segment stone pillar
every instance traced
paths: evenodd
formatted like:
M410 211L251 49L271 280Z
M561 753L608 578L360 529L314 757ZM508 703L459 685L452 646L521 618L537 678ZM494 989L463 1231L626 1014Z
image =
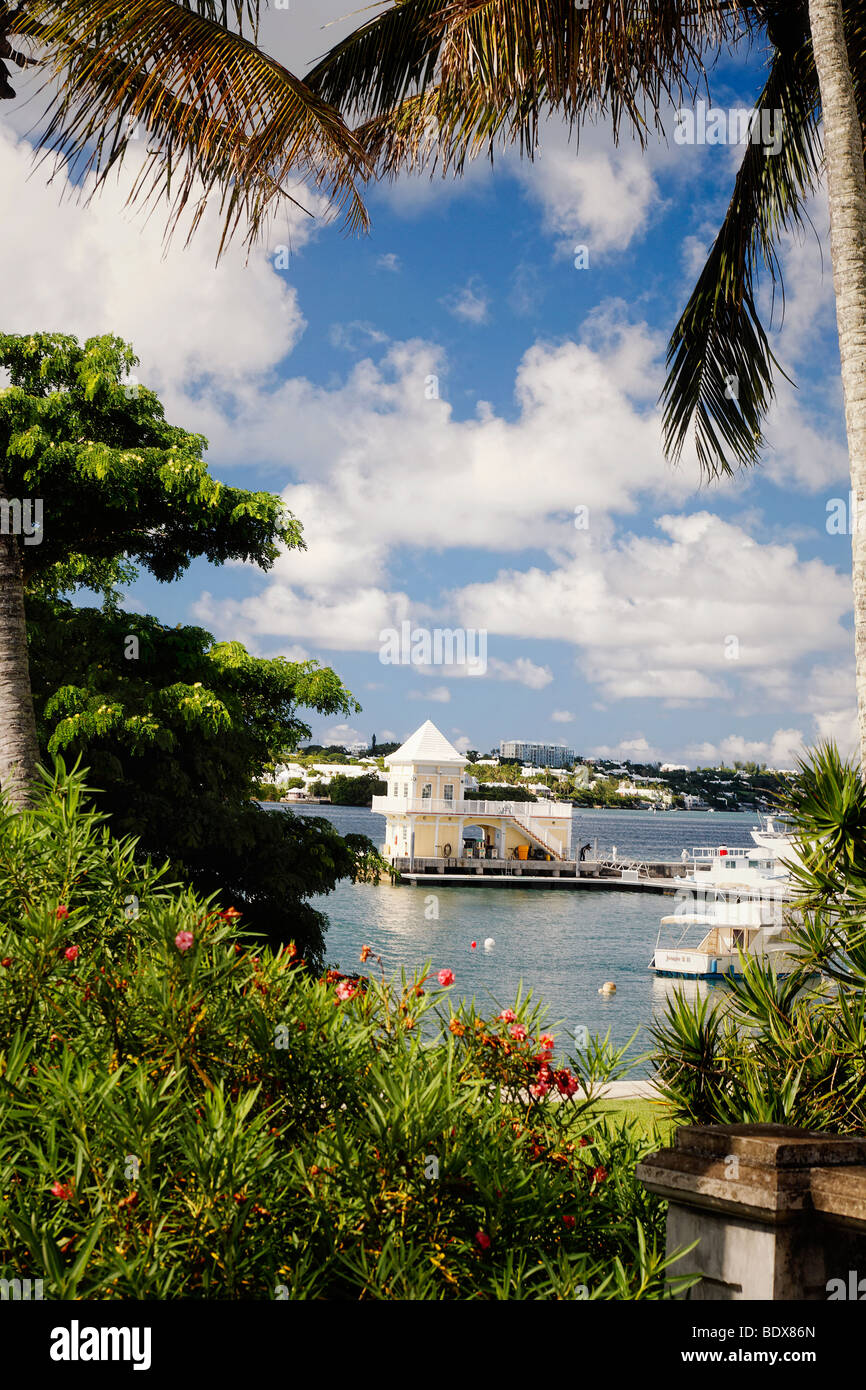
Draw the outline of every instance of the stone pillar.
M866 1140L771 1124L763 1125L688 1126L676 1131L675 1147L648 1156L637 1167L636 1176L649 1190L668 1200L667 1254L698 1241L696 1248L673 1266L671 1276L698 1272L704 1277L684 1297L694 1300L822 1300L852 1297L840 1287L854 1288L861 1277L866 1298Z

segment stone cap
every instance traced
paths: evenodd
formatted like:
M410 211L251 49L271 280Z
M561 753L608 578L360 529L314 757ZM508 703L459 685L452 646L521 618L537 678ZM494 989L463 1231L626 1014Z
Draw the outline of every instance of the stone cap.
M810 1190L814 1209L829 1221L835 1220L861 1230L866 1230L866 1166L860 1167L832 1168L816 1168L811 1175Z
M847 1168L846 1176L855 1179L855 1166L866 1164L866 1138L842 1137L775 1124L739 1125L687 1126L677 1130L674 1147L650 1155L637 1166L636 1175L650 1191L680 1205L702 1207L750 1220L778 1224L814 1208L812 1193L813 1169L823 1174L818 1190L824 1211L835 1210L834 1186ZM861 1198L866 1213L866 1165L850 1192L850 1206L859 1208Z
M797 1169L866 1163L866 1137L840 1136L777 1124L738 1124L734 1125L693 1125L680 1128L675 1135L675 1151L714 1158L736 1156L741 1165L777 1169Z

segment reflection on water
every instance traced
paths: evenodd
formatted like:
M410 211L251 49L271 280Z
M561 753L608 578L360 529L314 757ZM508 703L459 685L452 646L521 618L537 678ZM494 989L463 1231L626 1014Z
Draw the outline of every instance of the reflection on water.
M623 1044L639 1028L635 1052L649 1047L647 1026L676 988L725 994L724 986L656 978L649 969L661 915L673 911L673 897L653 893L474 886L342 884L331 894L313 901L331 919L325 942L328 963L346 970L357 969L361 947L367 943L382 957L386 973L412 972L429 961L435 971L448 966L456 975L453 995L475 1000L483 1010L512 1004L520 985L548 1007L548 1024L610 1035L614 1044ZM575 839L598 835L603 849L615 842L620 853L636 857L678 858L681 848L701 844L747 844L753 815L705 815L605 812L576 816ZM378 843L383 835L384 818L358 808L309 807L302 814L326 815L342 833L364 833ZM597 992L606 979L617 983L616 995L606 997ZM496 944L487 952L483 942L492 936Z

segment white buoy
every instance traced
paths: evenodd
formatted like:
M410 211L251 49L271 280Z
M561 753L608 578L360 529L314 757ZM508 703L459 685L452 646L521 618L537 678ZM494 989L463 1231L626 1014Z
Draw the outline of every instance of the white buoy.
M484 949L488 951L492 950L495 945L495 939L491 937L485 939L484 944Z
M616 993L617 985L612 981L606 981L598 991L599 994L611 995Z

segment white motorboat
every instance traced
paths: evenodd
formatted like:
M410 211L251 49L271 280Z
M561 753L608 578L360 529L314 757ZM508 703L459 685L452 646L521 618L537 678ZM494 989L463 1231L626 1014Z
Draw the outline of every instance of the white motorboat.
M703 911L680 911L662 918L650 969L661 976L717 981L742 977L744 960L758 957L769 963L776 974L782 976L790 974L796 963L796 950L790 942L780 900L769 902L763 897L757 901L717 901Z

